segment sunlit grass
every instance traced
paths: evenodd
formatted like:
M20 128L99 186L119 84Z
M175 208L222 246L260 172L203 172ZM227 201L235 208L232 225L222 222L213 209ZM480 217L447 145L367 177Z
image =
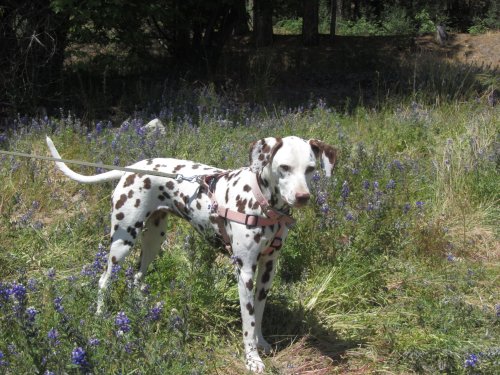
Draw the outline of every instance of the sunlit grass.
M176 113L166 106L159 114L166 127L166 135L147 134L143 127L152 117L140 113L122 124L93 123L84 125L72 116L49 119L19 119L14 131L0 141L0 148L46 155L44 136L50 134L63 157L123 166L146 157L161 156L191 159L225 168L237 168L247 163L249 143L265 136L298 135L305 138L319 138L339 148L339 164L332 180L316 175L313 184L314 199L310 207L294 213L298 221L283 250L276 283L270 295L263 332L279 349L265 360L269 373L399 372L495 373L499 364L500 274L498 235L498 141L499 123L498 108L473 100L440 104L411 102L376 109L360 108L351 114L338 113L320 101L297 109L243 110L209 90L193 94L198 113ZM0 156L0 370L9 373L205 373L244 373L237 292L230 259L212 250L180 220L170 219L163 255L151 266L143 291L131 286L131 273L139 258L136 252L117 271L104 317L94 316L98 278L104 266L109 230L109 197L114 184L90 186L68 181L49 163Z

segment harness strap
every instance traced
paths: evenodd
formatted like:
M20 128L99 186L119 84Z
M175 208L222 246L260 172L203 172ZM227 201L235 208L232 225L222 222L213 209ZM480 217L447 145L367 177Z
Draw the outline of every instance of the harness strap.
M281 249L282 243L282 238L285 228L294 224L295 220L291 217L272 208L263 194L257 182L257 176L252 182L251 189L257 201L266 215L267 216L261 216L243 213L226 208L218 204L214 193L216 183L220 177L228 173L228 171L220 174L204 176L201 183L206 190L211 202L211 209L213 213L217 214L217 218L220 220L219 227L222 236L227 250L231 252L230 238L225 229L223 221L228 220L242 224L251 227L262 227L277 224L279 227L269 247L264 250L263 254L268 254L275 250Z

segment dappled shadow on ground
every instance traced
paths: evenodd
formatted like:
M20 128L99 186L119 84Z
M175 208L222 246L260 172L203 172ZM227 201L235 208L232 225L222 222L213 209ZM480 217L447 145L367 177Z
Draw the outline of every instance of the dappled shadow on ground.
M344 340L334 331L324 327L313 313L307 311L301 306L291 306L286 304L286 300L273 298L267 302L263 323L263 333L267 340L272 344L275 349L269 359L272 368L284 374L327 374L346 367L346 354L348 350L359 348L365 344L360 341Z

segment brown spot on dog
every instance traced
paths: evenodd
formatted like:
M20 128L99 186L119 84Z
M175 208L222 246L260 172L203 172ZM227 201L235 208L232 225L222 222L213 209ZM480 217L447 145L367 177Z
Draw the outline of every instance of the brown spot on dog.
M266 268L264 273L262 277L262 282L265 283L269 282L270 278L271 275L270 275L273 268L273 260L269 260L265 265Z
M257 266L258 265L254 264L252 266L252 270L255 274L256 270Z
M268 292L268 291L263 288L262 288L259 293L258 298L259 301L261 301L265 299L266 299Z
M198 164L193 164L192 167L192 169L197 169L201 166Z
M244 191L247 192L251 191L251 187L249 185L245 185L243 188Z
M254 237L254 241L259 244L262 236L261 237L261 233L256 233Z
M125 216L124 213L120 212L121 213L116 214L116 219L118 220L122 220L124 217Z
M134 207L137 208L140 206L141 200L140 199L136 199L136 201Z
M256 326L255 325L255 321L252 321L251 324L252 327Z
M136 174L132 174L126 177L123 187L127 187L133 184L135 180Z
M229 201L229 196L228 198L229 192L229 188L226 189L225 198L225 202L228 203Z
M173 181L168 181L166 184L167 189L172 190L174 189L175 185Z
M248 332L246 330L244 333L245 338L246 337L248 336Z
M142 228L143 226L143 222L141 221L137 221L134 226L136 227L134 228Z
M135 191L131 190L129 191L127 196L129 197L127 198L131 198L133 196L134 192Z
M250 302L248 303L247 303L246 307L249 313L249 315L253 315L254 313L254 307Z
M164 201L165 199L166 198L162 195L159 195L158 198L160 201Z
M185 165L177 165L174 169L173 171L176 172L185 167Z
M150 189L151 187L151 180L148 176L144 181L143 184L144 182L144 188L146 189Z
M251 291L253 290L253 280L251 279L249 279L246 284L245 284L247 288Z
M196 207L199 211L201 209L201 205L199 201L197 201L196 203Z
M117 209L121 208L125 203L127 200L127 196L125 194L121 194L120 199L116 202L115 207Z
M111 260L113 264L117 264L117 261L115 256L112 256Z
M247 199L243 199L245 200L241 200L237 201L236 206L237 204L237 211L243 213L245 213L245 207L247 203Z
M160 234L161 237L165 236L165 232L162 231Z

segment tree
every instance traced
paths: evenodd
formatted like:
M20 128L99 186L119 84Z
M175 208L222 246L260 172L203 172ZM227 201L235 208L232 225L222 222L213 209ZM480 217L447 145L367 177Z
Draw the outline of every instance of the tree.
M333 39L336 33L336 28L337 8L337 0L330 0L330 37Z
M273 7L272 0L253 0L253 31L255 43L257 47L267 46L272 44L273 40L273 30L272 17Z
M319 22L319 0L303 0L303 24L302 31L303 41L304 45L309 46L317 45L319 42L318 26Z

